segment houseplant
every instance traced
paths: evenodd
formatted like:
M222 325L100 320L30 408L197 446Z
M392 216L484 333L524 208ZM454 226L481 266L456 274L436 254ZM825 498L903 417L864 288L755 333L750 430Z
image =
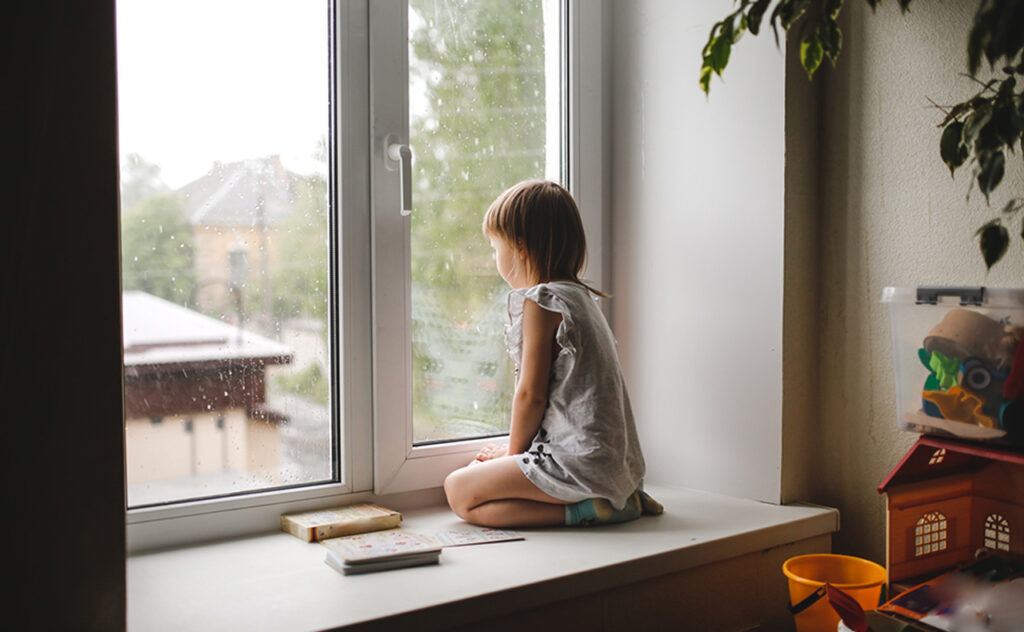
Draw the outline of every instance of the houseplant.
M1002 182L1008 160L1024 158L1024 0L980 0L967 36L967 75L976 87L975 94L951 106L935 105L942 114L938 143L939 157L954 175L959 167L969 167L972 175L967 195L976 187L987 199ZM845 0L737 0L735 9L713 26L703 50L699 82L702 90L709 95L712 76L721 76L727 65L733 48L743 34L759 35L764 24L770 26L778 45L781 30L785 37L795 33L799 40L800 61L810 80L826 58L834 65L839 57L843 38L838 19ZM1012 197L995 217L980 227L976 233L985 263L990 269L1008 251L1012 230L1024 242L1024 197ZM912 0L897 0L902 12L908 10ZM865 0L873 11L881 0Z

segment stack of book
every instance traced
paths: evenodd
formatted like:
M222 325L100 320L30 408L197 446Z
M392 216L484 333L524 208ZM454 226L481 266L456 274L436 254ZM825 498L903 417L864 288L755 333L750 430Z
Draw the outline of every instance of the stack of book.
M398 512L375 504L361 503L330 509L281 515L281 529L308 542L316 542L332 538L393 528L398 526L402 520L402 515Z
M369 503L361 503L330 509L281 515L281 529L307 542L319 542L327 548L325 562L334 569L347 575L397 568L438 563L443 548L524 539L515 532L467 525L427 534L412 532L398 527L403 518L399 512Z
M438 563L443 545L441 541L431 536L398 529L387 530L330 539L322 542L327 549L325 562L334 569L347 575L371 572L396 568L434 564Z

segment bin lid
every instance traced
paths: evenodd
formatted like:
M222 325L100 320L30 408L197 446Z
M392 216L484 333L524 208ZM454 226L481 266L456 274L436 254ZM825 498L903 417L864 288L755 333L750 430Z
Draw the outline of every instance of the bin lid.
M919 295L922 290L927 294L936 296L938 301L947 304L960 304L964 300L969 304L982 305L992 307L1016 307L1024 309L1024 289L1016 288L997 288L976 286L972 287L934 286L904 287L887 286L883 289L881 303L920 304Z

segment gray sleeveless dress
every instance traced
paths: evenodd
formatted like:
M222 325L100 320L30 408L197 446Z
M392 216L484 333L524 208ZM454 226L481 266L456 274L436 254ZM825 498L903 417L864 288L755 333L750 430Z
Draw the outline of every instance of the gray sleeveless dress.
M559 281L511 291L508 298L509 323L505 332L507 348L515 363L518 376L523 344L522 325L524 300L530 299L545 309L559 314L563 317L555 336L558 352L552 365L547 406L537 434L528 452L516 458L525 476L544 492L560 500L576 502L591 498L605 498L617 509L621 509L630 495L640 487L645 467L626 388L618 359L615 340L594 296L584 287L576 283Z

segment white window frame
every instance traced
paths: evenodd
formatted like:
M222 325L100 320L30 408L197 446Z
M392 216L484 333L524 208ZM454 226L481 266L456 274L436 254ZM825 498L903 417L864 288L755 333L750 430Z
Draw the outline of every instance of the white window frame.
M372 188L374 192L374 263L375 435L374 493L387 494L439 487L449 472L468 463L484 445L497 440L486 438L417 446L413 443L409 220L399 212L399 181L397 172L387 167L386 142L409 143L408 84L400 82L371 84L371 106L375 114L372 132ZM563 16L566 21L568 58L562 64L567 73L563 86L567 98L568 187L579 203L588 238L589 262L585 277L604 287L604 216L602 184L604 95L602 2L564 1ZM371 76L408 76L408 56L404 48L390 43L407 41L407 3L403 0L375 0L371 5Z
M397 99L392 92L399 82L374 81L374 77L391 77L394 67L407 67L407 7L404 0L336 0L334 14L336 59L332 65L336 89L332 133L339 134L333 164L332 206L340 210L340 233L335 236L344 256L334 263L341 309L335 335L338 350L334 370L339 402L334 413L340 416L340 483L328 483L128 510L125 515L128 553L277 529L281 513L367 500L401 492L435 493L449 472L465 464L488 440L458 441L419 447L412 446L409 244L408 221L398 213L398 174L385 168L384 137L391 133L408 143L407 81ZM607 288L605 247L606 182L606 2L565 0L568 37L568 76L564 85L568 99L568 185L579 203L588 240L589 259L585 278ZM380 45L398 40L399 45Z

